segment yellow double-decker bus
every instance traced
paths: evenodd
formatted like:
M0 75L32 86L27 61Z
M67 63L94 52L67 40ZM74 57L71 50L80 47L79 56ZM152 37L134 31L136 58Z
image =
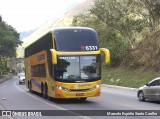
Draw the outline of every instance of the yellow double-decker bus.
M27 88L28 88L30 92L34 91L42 94L43 97L48 99L55 98L76 98L84 101L89 97L100 96L101 72L101 52L104 52L105 56L105 62L108 63L110 62L110 54L108 49L103 48L99 48L97 34L95 30L90 28L82 27L65 27L63 28L56 28L50 31L37 40L29 46L25 48L25 71L26 77L25 84Z

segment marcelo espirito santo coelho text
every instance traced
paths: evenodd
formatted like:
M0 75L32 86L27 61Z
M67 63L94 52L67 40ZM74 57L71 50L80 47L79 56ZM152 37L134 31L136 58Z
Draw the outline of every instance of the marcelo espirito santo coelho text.
M123 111L125 112L121 111L116 112L108 111L107 110L107 114L106 112L107 116L158 116L158 113L153 111L149 112L151 111L147 112L149 111L136 111L138 112L134 111L127 111L129 112Z

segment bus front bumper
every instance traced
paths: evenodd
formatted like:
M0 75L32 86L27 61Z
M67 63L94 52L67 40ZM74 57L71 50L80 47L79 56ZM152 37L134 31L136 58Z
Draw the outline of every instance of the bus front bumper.
M93 97L100 96L100 87L95 88L91 89L82 90L81 92L81 90L75 91L73 91L60 88L62 87L57 87L56 94L55 93L55 98L76 98L89 97Z

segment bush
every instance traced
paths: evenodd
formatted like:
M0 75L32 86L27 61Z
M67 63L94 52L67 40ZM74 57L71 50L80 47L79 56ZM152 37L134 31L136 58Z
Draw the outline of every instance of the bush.
M126 43L124 39L122 39L122 37L120 35L113 30L108 30L108 32L106 33L104 41L103 39L100 39L100 44L102 48L104 46L110 50L111 58L111 65L114 66L119 66L125 57L128 52L129 48L129 46L127 42ZM105 45L104 43L105 41Z

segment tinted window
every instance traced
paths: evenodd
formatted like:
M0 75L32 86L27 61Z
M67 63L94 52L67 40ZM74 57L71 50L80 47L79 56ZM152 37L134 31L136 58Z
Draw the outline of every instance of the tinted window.
M33 77L46 77L46 75L45 64L37 64L39 65L35 65L31 66L32 76Z
M160 79L158 80L157 81L157 86L160 86Z
M160 80L156 80L152 82L148 85L153 86L160 86Z
M42 51L45 50L50 53L50 49L54 48L53 47L53 44L52 37L51 33L49 33L47 34L41 38L39 39L35 42L29 46L25 49L25 58L26 58L34 54Z
M54 31L55 37L56 50L63 51L73 51L90 50L98 50L98 40L97 35L95 31L91 29L58 29Z

